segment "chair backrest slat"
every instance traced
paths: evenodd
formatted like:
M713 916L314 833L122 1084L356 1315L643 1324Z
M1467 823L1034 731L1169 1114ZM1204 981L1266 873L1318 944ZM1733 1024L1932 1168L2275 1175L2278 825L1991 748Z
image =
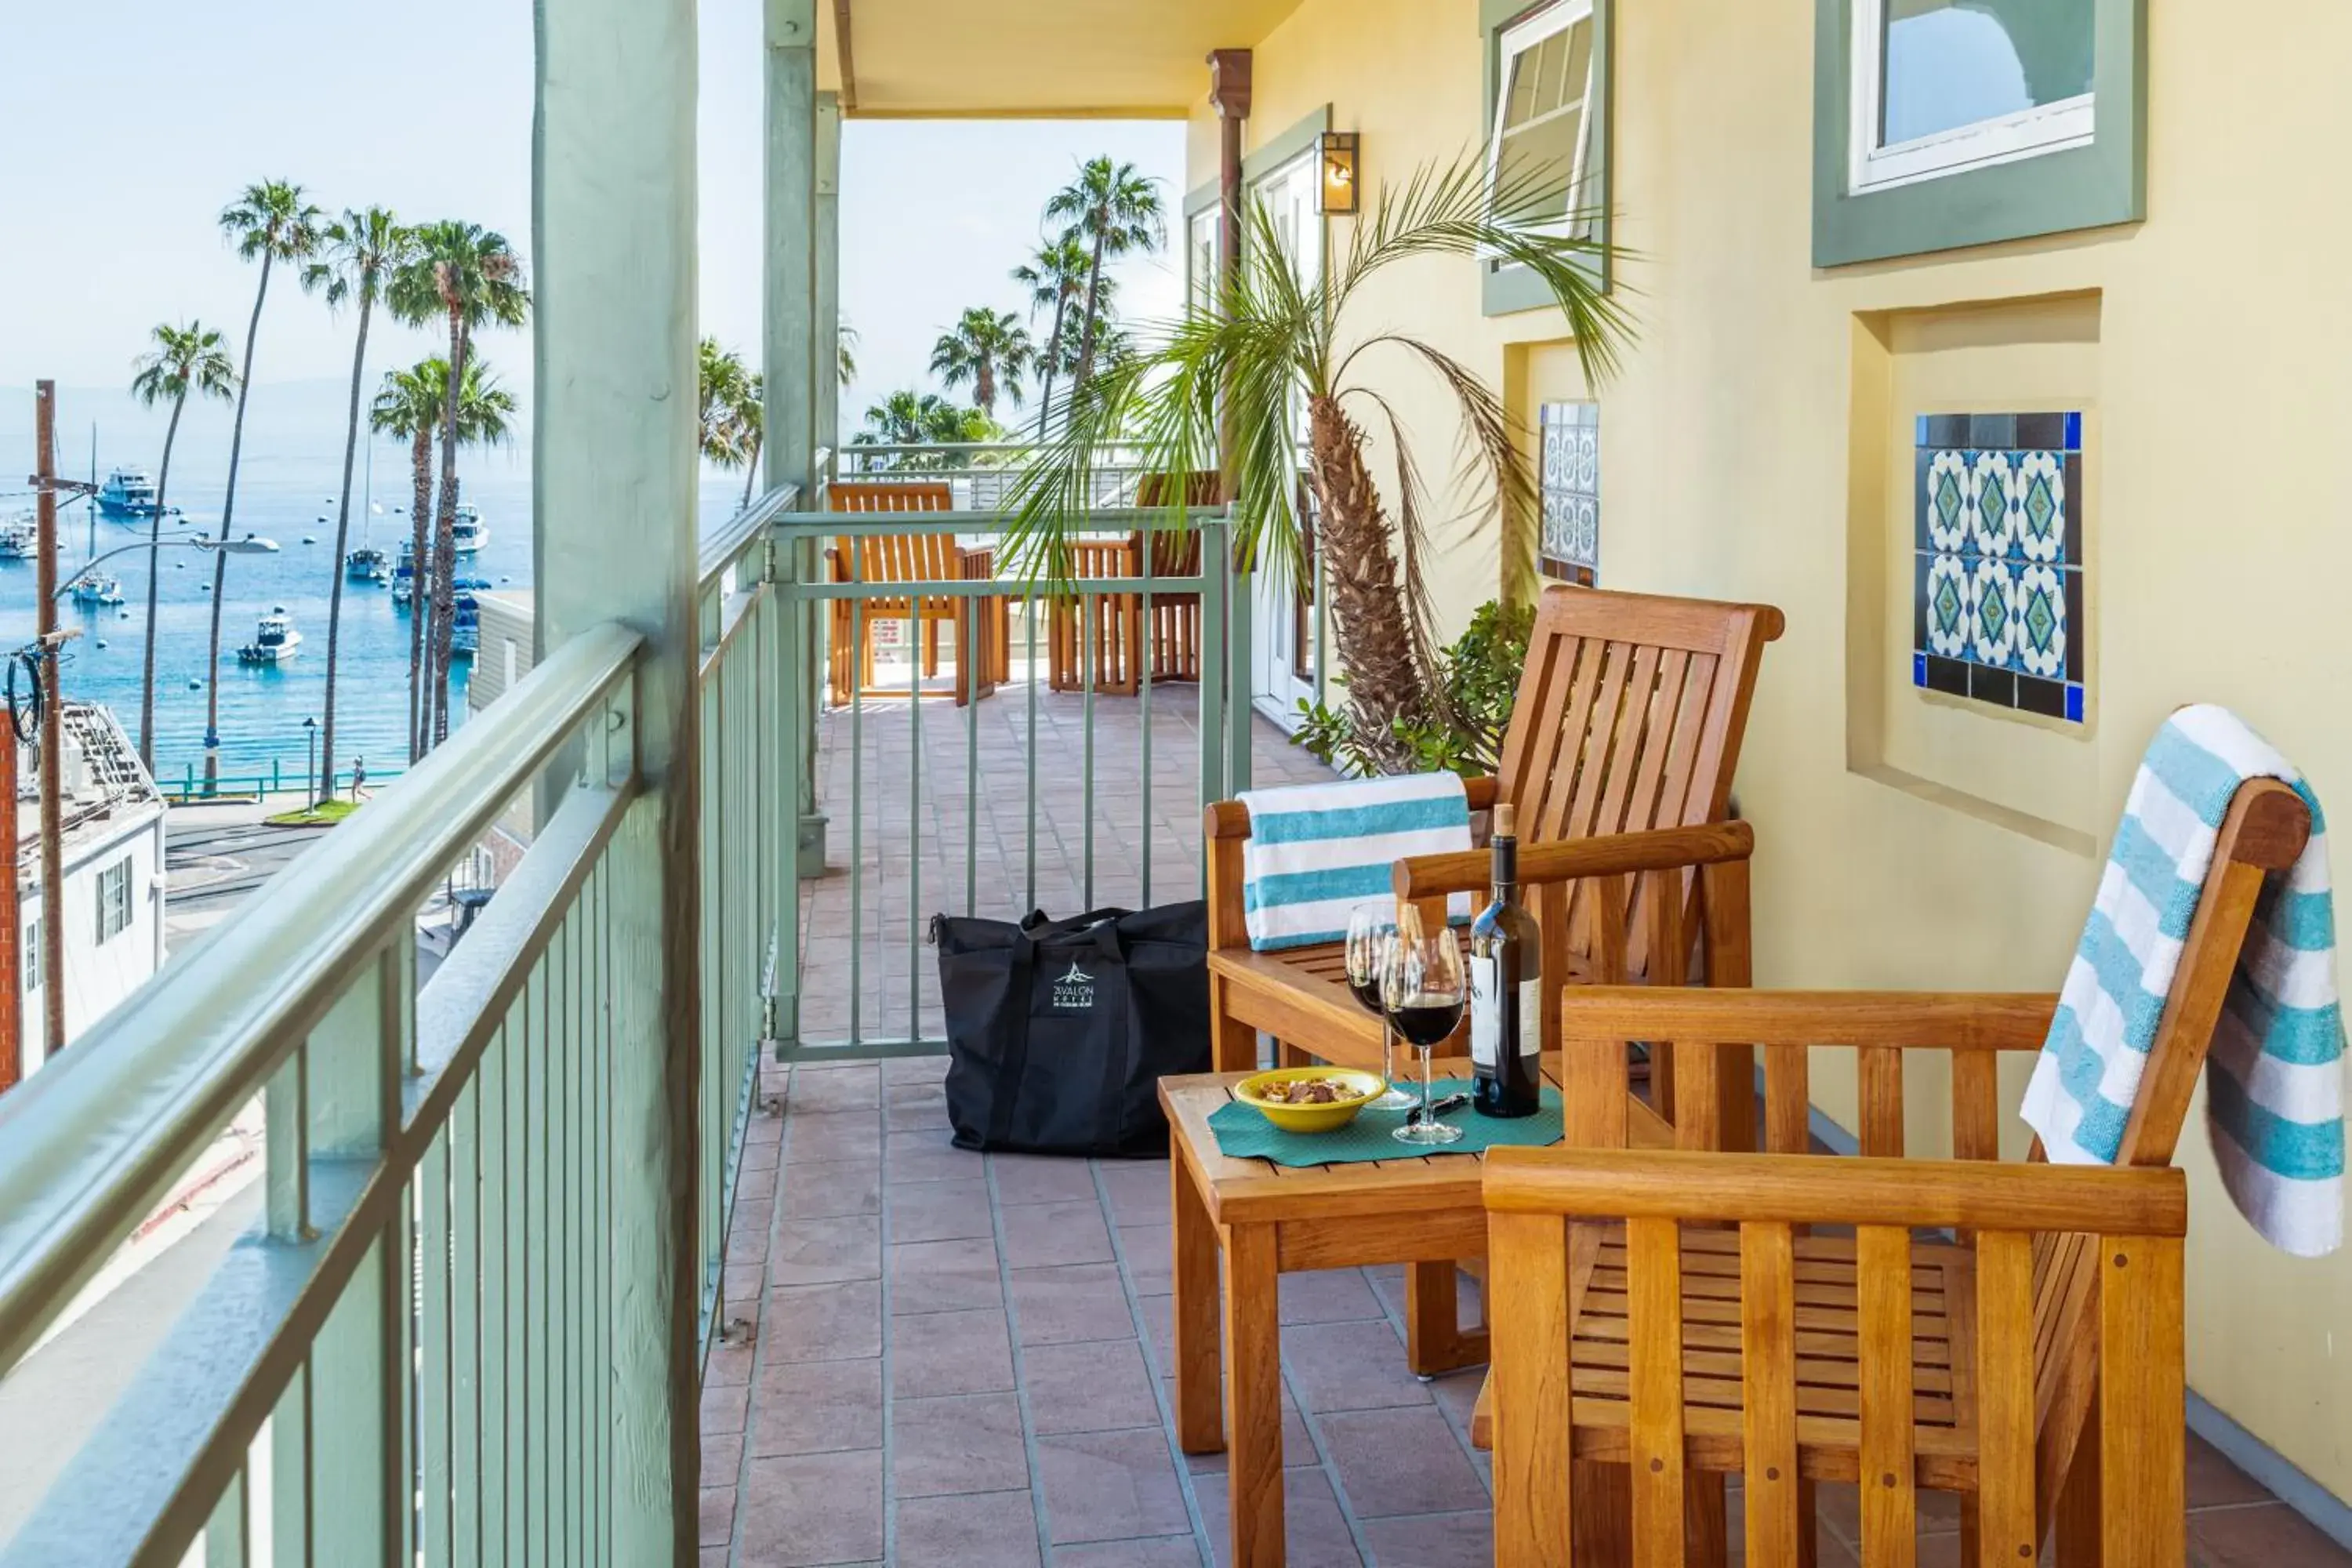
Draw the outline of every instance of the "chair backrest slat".
M1783 617L1772 607L1600 591L1561 584L1548 588L1539 599L1526 665L1497 771L1497 798L1518 806L1523 837L1542 841L1721 820L1728 809L1730 785L1763 646L1781 633ZM1578 888L1568 910L1572 951L1592 954L1603 936L1590 888ZM1635 972L1646 973L1649 938L1636 908L1627 958ZM1695 879L1685 877L1685 899L1695 890Z
M1638 1218L1627 1221L1625 1234L1629 1334L1627 1383L1631 1410L1633 1559L1635 1568L1681 1568L1685 1561L1684 1342L1680 1226L1673 1219Z
M1856 1307L1860 1411L1859 1467L1863 1559L1872 1565L1909 1564L1915 1561L1916 1523L1911 1237L1907 1228L1867 1224L1856 1229Z
M1977 1363L1975 1369L1979 1479L1978 1518L1984 1561L2032 1563L2039 1532L2034 1501L2035 1363L2032 1300L2035 1269L2032 1237L2019 1232L1984 1231L1977 1236L1975 1265Z
M1750 1224L1740 1229L1740 1325L1746 1563L1756 1568L1799 1568L1813 1527L1811 1490L1801 1483L1797 1420L1797 1342L1792 1228L1786 1224Z

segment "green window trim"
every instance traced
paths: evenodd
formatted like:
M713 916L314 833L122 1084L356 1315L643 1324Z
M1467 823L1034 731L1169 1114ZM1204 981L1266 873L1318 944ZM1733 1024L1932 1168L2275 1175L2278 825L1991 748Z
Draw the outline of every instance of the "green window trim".
M1244 155L1242 173L1244 191L1259 184L1267 176L1314 148L1319 137L1332 126L1333 108L1328 103L1317 109L1292 126Z
M2138 221L2145 217L2146 88L2146 0L2093 0L2095 132L2092 145L2042 153L1865 193L1850 194L1852 46L1855 0L1816 0L1812 265L1826 268Z
M1606 240L1612 226L1613 47L1613 0L1592 0L1595 85L1587 111L1590 128L1586 163L1587 189L1593 194L1601 237ZM1542 9L1550 0L1480 0L1479 18L1485 63L1480 155L1483 163L1493 140L1502 68L1501 40L1511 26ZM1552 294L1540 279L1523 267L1507 267L1481 258L1483 311L1488 318L1556 307ZM1612 268L1606 256L1588 268L1604 290L1612 285Z

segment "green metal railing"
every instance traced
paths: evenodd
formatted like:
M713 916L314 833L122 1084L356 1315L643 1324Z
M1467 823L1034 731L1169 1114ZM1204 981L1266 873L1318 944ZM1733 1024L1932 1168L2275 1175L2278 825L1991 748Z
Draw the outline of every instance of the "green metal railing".
M642 1205L647 1106L678 1102L660 1079L653 965L662 949L660 817L636 761L637 633L609 625L576 637L21 1087L0 1100L0 1381L6 1378L244 1107L262 1101L267 1136L256 1219L175 1312L156 1350L55 1473L0 1553L0 1568L271 1562L466 1564L622 1561L627 1522L670 1516L670 1498L635 1484L652 1469L628 1390L677 1385L656 1325L667 1262L620 1220L624 1198ZM774 495L704 542L701 591L701 1052L694 1110L693 1300L706 1352L722 1309L719 1272L790 858L790 810L769 785L790 754L773 689L782 618L766 577L769 521L792 505ZM520 861L426 983L417 984L417 912L493 826L522 816L535 825Z
M821 800L828 816L845 816L847 901L846 1028L822 1032L806 1027L807 968L799 944L778 963L775 1035L780 1059L838 1059L939 1052L945 1039L922 1028L927 916L936 909L1016 918L1040 903L1040 842L1072 825L1041 820L1040 769L1075 769L1079 785L1076 896L1091 908L1097 895L1097 774L1102 763L1099 716L1104 702L1094 637L1079 636L1078 754L1045 756L1039 718L1045 670L1045 626L1057 600L1080 626L1091 626L1111 596L1129 596L1149 627L1156 598L1199 595L1197 804L1222 799L1248 784L1251 710L1245 682L1247 574L1232 570L1229 518L1223 510L1126 509L1095 512L1093 532L1152 540L1186 529L1201 534L1200 570L1172 576L1153 570L1162 552L1146 544L1138 576L1076 577L1053 585L1029 580L998 553L991 576L914 582L863 580L861 549L824 550L854 540L942 534L982 544L1003 540L1011 520L1000 511L782 514L774 519L776 589L793 621L785 646L812 652L817 668L780 683L793 709L786 718L805 795L819 796L813 778L828 742L818 711L834 607L898 600L901 617L911 600L961 601L964 644L951 650L973 695L948 720L926 716L922 667L910 646L905 682L886 694L867 692L853 655L847 691L831 692L831 745L846 756L846 794ZM1010 700L1023 706L1019 882L981 886L982 724L988 704ZM894 999L876 996L874 1021L867 1016L867 834L886 839L906 870L903 1026L887 1026ZM1155 686L1153 657L1138 659L1133 702L1138 719L1141 899L1171 891L1173 879L1155 872L1151 840ZM1012 639L1026 677L982 701L979 697L991 602L1017 613L1023 630ZM935 724L961 730L961 810L926 811L924 788ZM877 701L907 716L906 768L899 778L869 778L867 729ZM925 888L922 870L928 847L962 862L961 887ZM804 932L807 892L797 879L787 889L780 930ZM1198 897L1197 871L1176 897Z

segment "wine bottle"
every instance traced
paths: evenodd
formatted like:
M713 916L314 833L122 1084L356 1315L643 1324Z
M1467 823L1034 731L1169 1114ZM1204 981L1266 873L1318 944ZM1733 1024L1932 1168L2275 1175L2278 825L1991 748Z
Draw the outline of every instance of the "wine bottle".
M1475 1110L1486 1117L1517 1118L1533 1114L1540 1104L1540 938L1533 919L1517 902L1517 842L1514 806L1505 803L1495 807L1491 836L1493 889L1490 901L1470 928L1470 964Z

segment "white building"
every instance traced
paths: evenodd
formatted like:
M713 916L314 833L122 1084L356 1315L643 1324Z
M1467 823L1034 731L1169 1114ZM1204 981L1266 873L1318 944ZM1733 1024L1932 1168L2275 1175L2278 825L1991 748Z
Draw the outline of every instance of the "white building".
M164 957L165 804L111 711L99 705L67 703L62 710L63 859L61 908L53 921L48 889L40 885L40 828L34 748L20 747L18 763L19 863L23 1070L28 1077L47 1058L44 943L62 940L65 969L65 1033L69 1044L157 971Z

